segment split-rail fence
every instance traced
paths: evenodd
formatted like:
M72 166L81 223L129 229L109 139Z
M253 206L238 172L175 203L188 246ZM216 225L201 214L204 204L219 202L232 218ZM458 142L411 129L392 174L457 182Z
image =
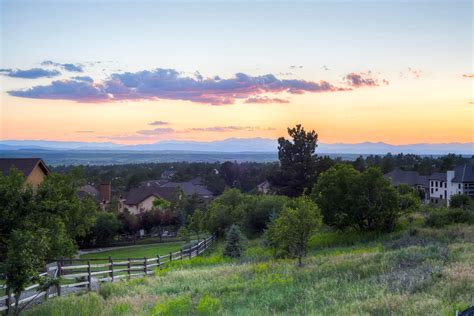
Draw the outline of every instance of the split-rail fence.
M44 291L37 290L42 286L39 284L34 284L27 287L21 294L19 301L19 305L29 304L33 302L38 303L53 297L81 291L90 291L98 288L99 284L105 282L113 282L122 279L129 279L153 274L153 269L159 268L168 263L173 261L190 259L201 254L214 244L215 240L215 236L211 236L187 248L181 248L179 251L157 256L152 258L147 257L139 258L114 258L92 259L62 258L46 265L45 272L41 273L40 277L50 277L59 280L58 284ZM6 295L0 296L0 312L5 310L8 314L9 309L15 306L15 297L5 285L0 285L3 289Z

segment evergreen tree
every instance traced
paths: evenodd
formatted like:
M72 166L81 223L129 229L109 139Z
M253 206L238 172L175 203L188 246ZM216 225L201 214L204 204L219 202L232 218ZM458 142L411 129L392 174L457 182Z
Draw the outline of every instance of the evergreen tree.
M222 255L234 258L238 258L242 256L244 248L245 238L241 232L240 228L236 225L232 225L228 231L226 241Z

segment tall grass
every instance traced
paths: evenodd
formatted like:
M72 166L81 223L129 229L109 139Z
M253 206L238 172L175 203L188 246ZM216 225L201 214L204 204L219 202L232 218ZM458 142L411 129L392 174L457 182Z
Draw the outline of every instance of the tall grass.
M155 277L103 285L98 293L54 299L26 312L29 315L259 315L454 315L456 310L465 308L472 302L474 290L474 226L456 226L442 229L418 228L414 231L397 232L388 236L362 236L353 243L342 237L336 237L331 241L326 236L313 243L312 255L306 259L304 268L298 268L293 260L272 260L268 251L262 249L259 241L251 242L244 258L240 260L232 260L222 257L218 248L213 254L174 264L167 269L157 271Z

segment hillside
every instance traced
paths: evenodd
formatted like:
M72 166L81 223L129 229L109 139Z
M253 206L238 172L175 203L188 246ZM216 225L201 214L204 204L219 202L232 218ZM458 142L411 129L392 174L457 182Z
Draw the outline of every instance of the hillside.
M270 252L262 247L260 239L251 241L243 259L238 261L222 258L219 247L213 253L157 271L154 277L103 285L98 293L65 297L51 300L26 312L26 315L201 315L211 314L238 315L295 315L299 314L322 315L390 315L455 315L456 309L464 309L471 303L474 290L474 226L460 225L437 229L424 227L421 223L413 223L389 235L328 232L319 233L312 238L310 253L303 268L298 268L293 260L272 260Z

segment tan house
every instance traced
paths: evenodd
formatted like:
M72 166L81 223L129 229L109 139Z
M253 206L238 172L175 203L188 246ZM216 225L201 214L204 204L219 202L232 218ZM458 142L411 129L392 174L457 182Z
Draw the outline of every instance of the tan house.
M0 174L8 177L11 168L15 168L22 172L26 178L26 182L32 185L33 188L36 188L44 179L50 172L48 168L41 158L0 158Z
M176 190L176 188L166 187L161 187L157 185L150 185L152 184L143 186L131 189L126 195L122 197L121 202L120 209L121 211L128 210L132 214L139 214L151 210L153 207L153 201L157 199L163 199L168 201L172 200Z

